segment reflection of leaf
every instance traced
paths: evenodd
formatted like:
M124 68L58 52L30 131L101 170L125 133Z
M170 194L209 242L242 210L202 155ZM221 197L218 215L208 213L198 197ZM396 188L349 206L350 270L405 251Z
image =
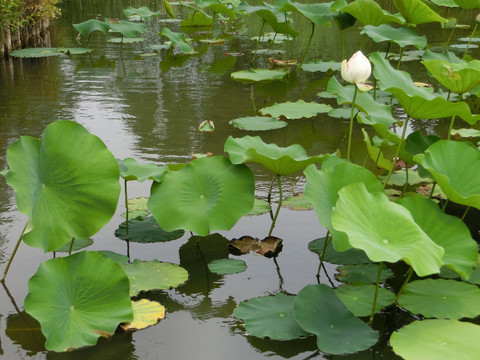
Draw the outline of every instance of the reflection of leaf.
M41 331L39 322L34 318L24 311L17 313L12 313L7 316L5 333L12 342L26 351L30 357L34 357L37 353L45 351L44 344L46 340ZM0 355L3 355L1 351L0 349Z
M157 302L145 299L141 299L138 301L132 301L133 315L133 321L126 323L120 324L121 328L126 331L134 331L142 329L156 324L165 317L165 307Z

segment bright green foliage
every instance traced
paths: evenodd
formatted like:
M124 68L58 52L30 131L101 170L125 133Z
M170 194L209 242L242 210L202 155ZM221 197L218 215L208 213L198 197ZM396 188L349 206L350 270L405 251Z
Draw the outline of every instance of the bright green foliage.
M480 0L454 0L455 3L464 10L468 10L478 8L480 8Z
M151 18L153 16L161 16L161 11L153 12L147 7L143 6L139 8L134 8L130 6L129 6L123 10L123 12L126 17L130 17L134 15L136 15L140 16L143 20L147 20Z
M230 9L227 5L218 0L195 0L195 4L201 8L202 9L208 9L215 13L216 14L218 13L227 15L231 20L235 20L236 19L236 15L234 10Z
M278 129L282 128L287 126L287 122L272 117L266 116L255 116L253 117L244 117L235 119L230 121L230 123L237 128L243 130L256 131L260 131Z
M390 41L396 44L400 47L403 48L410 45L415 47L420 50L424 49L427 44L427 39L425 35L420 36L416 33L414 29L405 27L395 28L387 24L383 24L376 27L371 25L365 25L360 32L361 34L365 34L377 43L386 41Z
M111 32L117 32L122 34L122 37L131 38L136 37L140 34L146 33L146 29L145 24L141 23L137 23L125 21L113 22L108 19L105 19L105 23L109 22L109 27Z
M304 330L317 335L317 346L321 351L332 354L344 354L353 353L369 348L377 342L378 333L372 329L361 320L356 317L349 311L331 288L323 284L316 285L308 285L299 292L294 303L294 316L298 323Z
M104 34L105 34L109 31L110 27L108 21L103 22L99 20L95 19L91 19L84 22L76 24L73 24L73 27L81 34L85 36L89 36L92 32L96 31L100 31Z
M296 12L302 15L313 23L317 26L321 26L329 23L333 17L333 13L330 11L331 3L315 3L309 4L294 2L289 1L291 0L284 0L279 3L279 7L278 10L282 12Z
M320 163L329 155L321 155L308 157L304 148L298 144L294 144L284 148L280 147L275 144L268 144L263 142L260 137L245 136L241 138L234 138L230 136L225 143L225 152L229 153L232 163L239 164L250 162L255 162L260 164L277 175L287 175L303 169L307 166L314 163Z
M194 51L193 47L192 47L187 39L186 39L184 34L171 31L171 30L165 27L159 33L160 36L163 36L169 39L173 45L174 46L178 47L182 52L187 53L193 53Z
M200 158L192 161L178 171L169 171L164 174L161 183L153 183L151 189L151 195L148 202L148 207L160 226L168 231L179 229L189 230L203 236L207 235L213 230L229 230L243 216L249 213L254 203L254 181L253 174L246 165L234 165L226 158L222 156L212 156L214 157Z
M282 80L287 76L288 72L284 70L255 69L245 70L235 72L231 74L231 78L238 81L245 83L268 82L276 80Z
M372 300L374 297L375 289L375 285L365 284L352 284L350 285L342 285L334 290L336 294L349 310L356 316L362 317L363 316L369 316L372 311ZM375 312L379 312L383 308L394 302L395 294L385 288L379 288Z
M421 0L393 0L394 5L406 21L408 25L415 25L427 23L434 22L446 23L448 21L439 15L425 3Z
M222 275L233 274L237 273L242 272L247 268L246 264L243 260L228 258L224 259L220 259L214 260L208 264L208 267L211 272Z
M119 323L133 320L132 307L129 294L130 285L127 276L119 264L99 252L81 252L70 256L49 260L41 264L36 273L29 281L29 293L25 300L25 310L40 322L43 333L47 340L45 345L46 349L60 352L95 344L100 336L112 336Z
M159 182L161 179L167 167L166 165L162 166L158 166L152 163L138 163L135 159L131 158L127 158L123 160L117 159L119 164L120 172L120 176L124 179L128 181L135 180L141 182L143 182L149 179Z
M331 106L326 104L321 104L314 102L310 102L308 103L303 100L299 100L295 102L288 102L276 104L259 110L262 115L269 115L278 118L283 117L287 119L292 119L311 118L316 116L321 113L326 113L332 110Z
M325 249L324 260L325 261L336 264L359 264L370 263L371 261L367 256L363 250L351 248L347 250L343 251L337 251L333 248L331 240ZM325 242L325 238L322 238L311 241L308 245L309 250L316 253L321 254L323 250Z
M259 337L266 337L276 340L286 340L295 339L309 334L298 325L293 313L294 296L288 296L282 293L278 293L277 295L264 297L253 298L239 303L238 307L234 311L234 316L243 320L247 331L253 335Z
M111 218L115 212L120 192L119 171L116 160L100 139L75 122L67 121L57 121L47 126L41 139L24 136L10 146L7 153L7 158L10 168L7 181L15 190L18 209L29 217L34 229L24 235L24 241L31 246L39 247L46 251L54 251L74 238L87 238L99 231Z
M403 23L405 20L398 14L393 15L387 11L381 8L377 2L373 0L355 0L347 6L342 8L341 11L346 12L350 14L355 17L358 21L365 25L378 26L382 24L395 23Z

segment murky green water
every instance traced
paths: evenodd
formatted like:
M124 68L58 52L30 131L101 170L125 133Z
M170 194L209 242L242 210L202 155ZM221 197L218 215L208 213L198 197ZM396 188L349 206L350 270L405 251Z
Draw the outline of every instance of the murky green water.
M231 72L250 68L254 44L249 37L258 35L260 24L253 16L241 20L226 30L232 35L223 45L201 45L199 55L168 57L166 51L157 56L141 57L142 49L161 42L157 34L163 25L155 20L147 21L147 42L124 46L108 43L104 35L93 34L88 45L96 50L92 55L53 58L0 60L0 169L7 167L5 150L22 135L41 136L46 124L61 119L74 120L102 139L117 158L130 157L159 164L190 161L192 153L223 154L223 144L228 136L260 135L264 141L282 146L298 143L305 147L309 155L330 152L343 147L348 123L322 115L314 119L289 121L286 128L269 132L249 133L234 129L228 121L253 114L249 86L232 80ZM5 289L0 289L0 357L7 359L231 359L319 359L314 338L284 342L258 339L247 335L232 313L238 301L282 291L295 294L307 284L316 283L318 257L307 249L307 243L325 234L313 211L297 212L282 208L278 224L273 234L284 239L284 248L278 259L278 268L271 259L258 256L244 256L248 269L240 274L225 276L208 275L204 267L194 267L188 284L174 290L150 294L148 298L162 303L167 309L167 317L157 325L135 333L120 334L91 348L65 354L46 352L38 325L23 312L23 301L28 292L27 283L41 262L52 257L22 243L8 275ZM79 46L72 23L78 23L93 17L123 19L122 8L148 5L153 11L161 8L158 1L63 0L63 17L55 22L52 32L53 46ZM255 86L254 96L257 109L277 102L318 99L316 93L324 90L331 74L303 73L287 81ZM2 272L26 220L16 209L13 190L0 177L0 260ZM188 242L189 234L178 240L161 244L132 244L129 250L132 258L182 263L180 247ZM308 59L342 60L339 32L334 26L317 30ZM114 231L123 220L120 214L125 210L120 203L117 213L109 224L94 236L93 250L109 250L126 253L125 242L114 237ZM268 234L270 219L268 215L243 218L231 231L220 233L229 239L246 235L262 238ZM331 359L397 359L380 340L379 346L364 353L346 357L325 357ZM271 179L271 175L254 166L259 197L265 195ZM345 32L347 57L358 49L362 40L355 29ZM297 52L308 35L310 25L297 18L296 27L303 30L301 36L287 51ZM129 185L129 197L148 196L150 184L133 184ZM435 26L427 35L431 42L443 42L449 35ZM358 136L354 148L353 160L361 164L365 156L362 140ZM415 123L411 127L442 132L443 122ZM212 120L217 128L214 133L200 133L197 129L202 120ZM365 40L364 51L384 50L384 46ZM287 195L291 195L297 177L286 179ZM257 67L268 67L267 60L259 56ZM418 77L426 79L426 71L418 69ZM246 54L238 57L226 56L229 52ZM295 190L301 191L304 183L300 179ZM410 70L417 65L405 62L405 67ZM467 31L458 31L455 36L466 36ZM190 34L197 41L201 35ZM322 273L322 282L329 281Z

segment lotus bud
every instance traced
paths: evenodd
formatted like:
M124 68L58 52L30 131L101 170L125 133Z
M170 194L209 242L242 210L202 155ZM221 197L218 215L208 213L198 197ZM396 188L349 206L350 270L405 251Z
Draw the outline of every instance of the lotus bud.
M344 80L350 83L358 85L363 83L367 80L370 75L372 70L370 61L368 59L361 51L357 51L349 60L343 60L341 66L341 75Z
M479 23L480 23L480 14L478 14L475 19L476 22Z

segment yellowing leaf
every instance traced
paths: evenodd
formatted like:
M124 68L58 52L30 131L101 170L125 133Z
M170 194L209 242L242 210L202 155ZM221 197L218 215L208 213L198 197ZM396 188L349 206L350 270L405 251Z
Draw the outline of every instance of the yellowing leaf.
M146 299L142 299L138 301L132 301L133 313L134 317L132 322L128 323L124 323L120 324L121 328L126 331L134 331L142 329L156 324L165 317L165 307L158 302L152 301Z

